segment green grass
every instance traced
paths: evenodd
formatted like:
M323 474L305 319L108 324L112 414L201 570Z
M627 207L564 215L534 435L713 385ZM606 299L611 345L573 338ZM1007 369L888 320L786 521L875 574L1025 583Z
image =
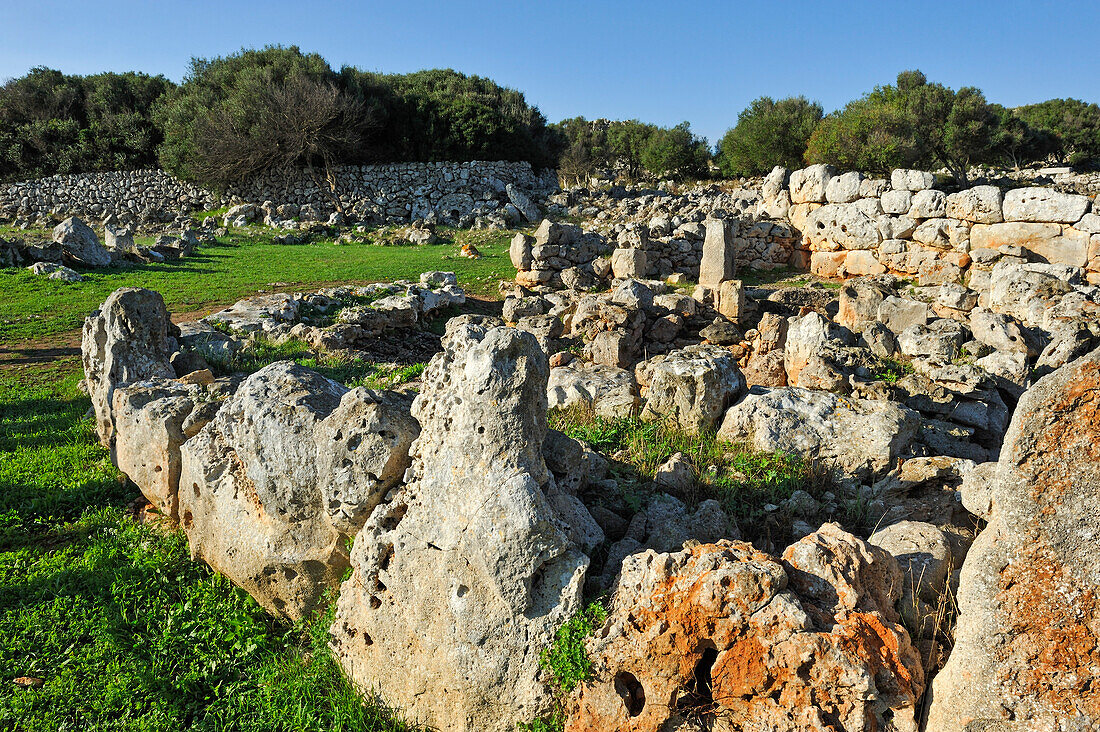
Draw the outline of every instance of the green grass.
M871 379L882 381L889 384L894 384L901 379L908 375L915 373L915 368L910 362L891 358L878 358L879 365L871 374Z
M688 494L677 496L690 504L711 498L717 499L727 513L736 519L743 535L751 541L764 537L776 528L768 524L775 516L763 509L768 504L779 504L797 490L804 490L817 498L832 487L830 475L812 462L789 454L757 452L744 446L718 439L714 433L690 434L665 421L645 422L636 417L608 419L579 409L555 410L550 416L550 426L575 438L583 440L605 455L617 454L623 469L617 476L627 502L635 510L642 508L638 499L631 495L631 484L652 481L658 468L675 453L681 452L692 466L695 477L694 486Z
M388 389L418 378L426 367L423 362L400 366L381 365L359 358L351 358L343 354L313 351L309 345L299 340L291 339L281 343L275 343L265 337L253 335L243 348L231 358L224 360L207 360L215 374L221 376L238 372L253 373L274 362L289 360L311 369L326 377L352 388L364 386L374 389Z
M295 730L398 730L407 728L379 707L365 705L343 676L327 648L328 615L290 626L275 623L253 600L204 565L190 561L183 536L133 523L126 508L138 494L121 481L106 452L95 440L86 413L90 402L76 390L77 374L58 380L40 378L33 385L0 376L0 729L30 732L41 730ZM45 683L37 689L12 684L16 677L38 677Z
M362 283L402 279L417 280L422 272L434 270L455 271L463 288L470 294L497 297L497 281L515 276L508 254L508 243L513 232L489 231L449 231L450 243L429 246L387 247L367 245L335 245L330 239L293 247L270 244L273 230L240 230L217 246L202 247L192 256L178 261L84 272L84 282L69 284L34 275L23 269L0 269L0 345L40 338L80 329L85 316L99 306L111 292L120 287L139 286L159 291L173 313L216 309L262 290L282 289L314 290L331 283ZM460 244L466 241L474 242L483 256L475 261L457 255Z

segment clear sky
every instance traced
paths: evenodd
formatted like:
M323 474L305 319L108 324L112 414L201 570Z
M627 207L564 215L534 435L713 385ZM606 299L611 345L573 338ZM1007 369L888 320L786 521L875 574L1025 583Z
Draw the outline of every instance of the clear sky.
M192 56L210 57L268 44L294 45L321 53L335 68L347 64L374 71L404 72L441 66L485 76L520 90L553 122L569 116L634 118L669 126L688 119L696 131L715 142L750 101L759 96L807 95L831 111L877 85L891 82L899 70L915 68L952 87L975 85L984 90L989 100L1012 106L1063 96L1100 102L1100 0L863 1L773 2L713 2L561 0L494 2L391 0L384 2L343 2L337 0L249 2L94 0L0 0L0 80L22 75L32 66L45 65L70 73L139 70L181 80Z

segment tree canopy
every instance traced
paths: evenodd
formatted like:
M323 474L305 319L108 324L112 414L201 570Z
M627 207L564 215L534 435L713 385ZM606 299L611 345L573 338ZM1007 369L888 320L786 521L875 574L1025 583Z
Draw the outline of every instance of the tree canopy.
M766 173L777 164L791 169L801 167L809 138L824 115L820 103L808 101L805 97L792 97L776 101L769 97L760 97L739 114L737 126L727 131L719 143L718 165L725 176L759 175Z
M28 178L63 173L139 168L155 165L155 151L162 138L151 117L151 107L173 84L163 77L136 73L105 73L88 76L67 75L52 69L36 67L23 77L9 81L0 88L0 179Z

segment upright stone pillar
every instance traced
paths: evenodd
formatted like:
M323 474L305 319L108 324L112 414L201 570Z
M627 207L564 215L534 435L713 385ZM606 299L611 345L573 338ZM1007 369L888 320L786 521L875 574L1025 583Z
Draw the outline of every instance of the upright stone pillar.
M709 287L716 287L722 282L736 277L736 269L733 234L729 222L723 219L707 219L705 223L706 231L700 268L699 284Z

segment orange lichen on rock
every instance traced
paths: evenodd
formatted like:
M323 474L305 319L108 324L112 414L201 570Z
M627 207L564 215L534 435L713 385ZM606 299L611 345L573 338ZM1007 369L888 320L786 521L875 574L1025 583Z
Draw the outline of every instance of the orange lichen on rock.
M916 730L913 705L924 687L918 655L891 610L896 594L893 559L830 524L802 541L816 544L791 555L819 557L817 550L825 546L833 556L834 571L823 571L811 560L798 569L745 543L725 541L666 554L649 551L626 558L609 620L588 646L595 677L577 689L569 701L568 732L616 730L654 732L692 721L734 729L865 731ZM805 594L788 587L788 570L805 573ZM841 594L852 607L834 603ZM890 606L884 613L877 610L879 602Z

